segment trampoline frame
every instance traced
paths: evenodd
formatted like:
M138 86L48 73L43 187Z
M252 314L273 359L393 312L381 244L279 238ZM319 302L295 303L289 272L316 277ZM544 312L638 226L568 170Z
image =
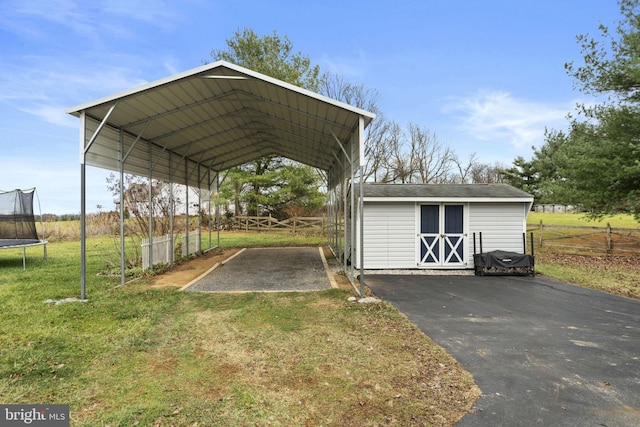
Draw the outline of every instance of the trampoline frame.
M36 246L43 246L44 250L44 260L48 261L47 250L46 244L47 246L48 241L42 240L35 242L32 240L25 240L25 243L21 244L12 244L4 245L2 241L4 239L0 239L0 249L13 249L22 248L23 270L26 270L26 248ZM20 241L15 239L10 239L13 241Z
M23 270L26 270L26 247L43 246L44 254L44 260L48 261L47 248L48 241L41 239L18 239L14 238L10 239L4 239L0 238L0 249L15 249L22 248ZM25 192L33 192L36 200L38 201L38 206L42 236L44 238L44 225L41 212L39 198L35 187L28 189L17 189L9 191L0 190L0 193ZM33 212L33 205L32 210Z

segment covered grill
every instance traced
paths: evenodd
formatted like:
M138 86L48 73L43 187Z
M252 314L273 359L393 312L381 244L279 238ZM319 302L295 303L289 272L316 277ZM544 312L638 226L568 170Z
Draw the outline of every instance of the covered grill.
M535 266L533 242L533 238L531 238L531 255L526 254L526 234L523 233L523 253L511 252L510 251L496 250L484 253L482 249L482 233L479 233L480 243L480 253L476 253L476 236L474 232L474 267L475 275L483 276L488 274L495 275L535 275Z

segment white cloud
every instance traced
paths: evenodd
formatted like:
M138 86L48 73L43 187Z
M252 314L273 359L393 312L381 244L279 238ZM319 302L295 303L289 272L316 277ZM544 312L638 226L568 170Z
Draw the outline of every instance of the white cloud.
M104 37L115 37L123 39L129 39L135 37L136 32L131 28L141 24L165 30L173 28L181 18L180 11L176 3L151 0L105 0L89 2L82 0L9 0L0 5L1 15L12 19L0 17L0 23L5 28L16 33L35 38L47 37L48 31L42 24L50 24L65 28L78 35L97 41Z
M318 60L322 70L327 70L337 75L346 77L348 80L361 78L365 72L369 65L369 60L363 51L355 51L352 55L344 57L334 56L330 56L324 53Z
M91 63L64 61L54 61L46 57L30 57L28 60L13 64L0 62L0 103L6 104L10 108L31 114L53 124L66 127L73 126L74 120L69 121L64 112L67 108L146 83L146 80L136 77L140 73L139 69L129 69L118 65L93 68ZM133 59L130 63L134 66Z
M47 122L58 126L67 127L78 128L78 123L77 119L65 113L65 110L68 106L37 104L29 108L20 108L21 111L34 115Z
M182 70L178 69L177 65L179 62L178 60L172 57L165 59L163 63L164 68L166 69L170 76L178 73Z
M566 116L573 108L574 102L560 105L555 105L548 103L518 99L504 91L480 91L472 96L461 98L451 98L446 103L445 112L455 114L463 131L476 139L484 141L505 142L516 148L526 148L539 145L544 141L544 128L565 128L567 123Z
M167 1L147 0L108 0L103 3L103 10L108 13L115 15L120 21L122 17L132 19L163 29L169 29L173 27L180 15L175 5L180 3Z

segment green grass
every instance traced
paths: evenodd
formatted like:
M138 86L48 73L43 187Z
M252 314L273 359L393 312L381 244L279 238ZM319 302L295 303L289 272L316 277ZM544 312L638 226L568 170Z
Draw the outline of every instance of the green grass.
M618 215L606 217L598 221L591 220L583 214L539 213L530 213L527 221L530 230L534 230L534 241L536 245L536 271L544 275L578 285L632 298L640 299L640 258L637 252L624 252L619 249L624 245L637 249L637 233L626 233L634 239L613 235L614 247L614 254L606 254L604 242L604 234L583 236L590 240L568 237L572 235L579 236L592 232L567 228L545 229L545 239L555 239L559 242L573 244L577 247L554 247L549 242L541 248L538 245L538 234L535 226L542 220L544 225L564 226L605 227L608 222L614 230L618 228L640 230L640 224L630 215ZM589 245L581 248L577 245ZM601 243L595 242L600 239Z
M46 304L45 300L79 296L79 242L59 242L50 245L48 263L37 248L28 249L27 271L22 270L21 251L0 250L0 403L70 403L73 426L138 426L318 425L359 426L388 424L409 425L450 425L464 414L479 393L471 377L457 363L388 304L360 305L347 302L348 291L336 289L322 292L214 295L182 292L169 288L151 288L142 281L119 288L119 278L96 274L104 269L109 239L88 239L87 291L89 302ZM247 240L251 245L263 240L263 234Z
M531 226L538 225L542 219L543 224L552 225L582 226L589 227L606 227L607 223L610 223L611 227L618 228L625 228L640 229L640 224L632 215L626 214L622 214L604 217L597 220L589 218L586 214L582 213L575 214L571 213L544 213L530 212L527 218L527 223Z

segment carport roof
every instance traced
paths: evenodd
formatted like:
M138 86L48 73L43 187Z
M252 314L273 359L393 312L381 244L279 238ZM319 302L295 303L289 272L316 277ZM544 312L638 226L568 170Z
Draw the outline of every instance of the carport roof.
M196 169L222 171L270 155L279 155L324 170L329 170L361 125L361 118L365 127L375 118L374 114L239 66L221 60L150 83L68 109L67 113L81 118L81 163L112 170L119 170L121 157L124 172L146 176L151 168L154 177L185 183ZM204 176L197 172L198 177L191 183L201 185ZM185 163L187 172L175 173ZM358 161L364 148L358 147L359 156L353 160ZM122 140L123 146L121 155L119 145Z

